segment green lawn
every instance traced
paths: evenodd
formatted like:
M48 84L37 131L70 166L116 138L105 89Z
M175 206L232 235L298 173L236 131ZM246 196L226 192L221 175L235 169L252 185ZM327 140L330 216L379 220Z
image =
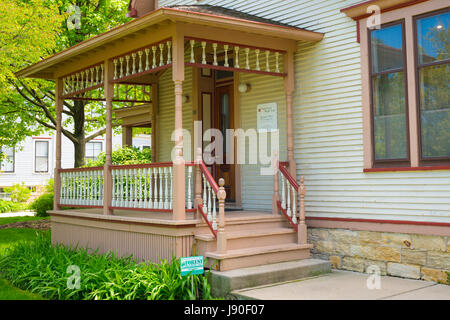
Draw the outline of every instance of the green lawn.
M31 240L36 237L38 230L26 228L10 228L8 229L0 229L0 255L3 254L3 250L17 242L23 240ZM11 285L7 280L0 278L0 300L42 300L43 298L37 295L17 288ZM29 217L10 217L2 218L0 213L0 225L8 224L16 222L41 220L49 218Z
M1 212L0 215L0 225L8 224L17 222L30 221L43 220L47 220L50 218L48 217L43 218L41 217L28 216L18 217L2 217Z

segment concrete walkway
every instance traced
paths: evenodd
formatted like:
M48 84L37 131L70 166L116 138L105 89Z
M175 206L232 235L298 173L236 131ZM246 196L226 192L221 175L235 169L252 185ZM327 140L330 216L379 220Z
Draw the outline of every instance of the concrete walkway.
M369 284L373 287L376 282L369 278L372 275L347 271L333 270L331 273L316 277L296 281L292 281L274 285L239 290L232 292L241 299L276 300L450 300L450 286L419 280L404 279L396 277L385 276L381 276L379 282L380 288L369 289L367 284L369 279Z

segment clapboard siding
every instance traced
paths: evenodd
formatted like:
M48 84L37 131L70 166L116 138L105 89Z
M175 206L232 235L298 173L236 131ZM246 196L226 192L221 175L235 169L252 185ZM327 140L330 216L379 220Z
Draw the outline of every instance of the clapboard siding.
M360 49L356 39L356 24L339 10L360 0L288 0L284 1L206 0L199 3L218 5L286 23L311 30L326 33L321 43L298 42L298 49L295 56L295 72L296 88L294 96L294 114L295 154L299 176L304 175L307 189L306 204L307 216L405 220L441 222L450 222L450 171L430 171L363 173L363 142ZM265 178L259 177L256 169L248 167L242 171L243 203L250 206L262 203L266 206L271 195L267 192L257 193ZM242 98L241 103L243 128L255 125L256 121L250 111L253 103ZM197 4L197 1L175 0L159 0L159 6L182 4ZM267 97L261 96L262 102L270 102L274 97L272 92L268 92ZM283 100L284 94L281 86L278 97ZM261 196L268 197L260 203ZM252 91L258 88L254 85Z

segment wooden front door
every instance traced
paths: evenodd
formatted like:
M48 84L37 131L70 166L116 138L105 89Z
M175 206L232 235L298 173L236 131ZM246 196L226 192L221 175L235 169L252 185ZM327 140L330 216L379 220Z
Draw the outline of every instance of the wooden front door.
M227 149L232 146L234 149L234 144L229 145L226 129L234 129L234 111L233 82L227 83L216 84L214 110L214 127L220 130L223 136L223 159L222 164L217 163L214 168L214 177L217 182L219 178L224 178L225 182L224 188L225 188L227 195L226 199L230 202L234 202L236 198L235 195L235 161L232 163L227 163L227 155L230 151ZM235 154L234 150L232 154Z

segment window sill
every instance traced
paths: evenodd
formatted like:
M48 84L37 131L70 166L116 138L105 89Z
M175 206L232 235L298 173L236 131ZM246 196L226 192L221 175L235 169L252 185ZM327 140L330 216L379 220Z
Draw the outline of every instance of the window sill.
M446 170L450 170L450 165L445 165L441 166L429 166L409 167L396 167L376 168L366 168L362 171L365 173L386 172L407 171L427 171Z

